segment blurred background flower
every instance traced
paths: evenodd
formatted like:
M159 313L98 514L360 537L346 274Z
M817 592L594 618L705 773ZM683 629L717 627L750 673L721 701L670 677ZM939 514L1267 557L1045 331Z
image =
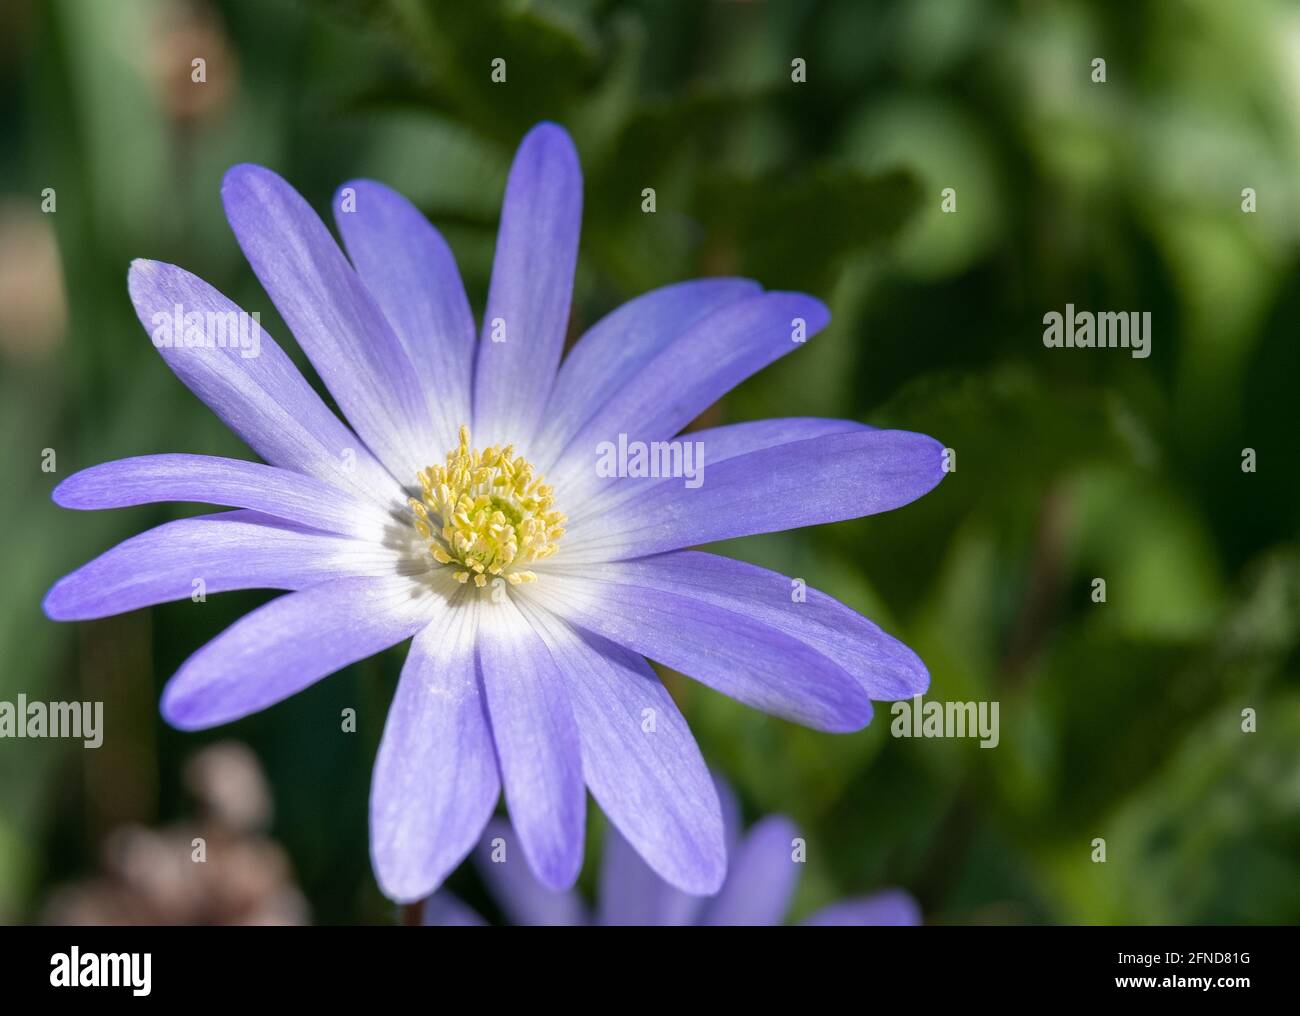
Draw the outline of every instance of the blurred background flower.
M614 925L633 926L777 926L783 924L810 847L800 830L784 815L765 816L748 829L742 828L738 803L726 779L714 773L723 819L729 864L725 882L712 897L687 894L660 878L611 824L602 843L596 898L590 904L575 890L555 891L542 884L527 866L516 831L506 819L491 820L470 860L499 915L511 925L546 926ZM885 889L869 895L835 901L808 916L803 923L816 926L913 926L922 923L916 901L900 889ZM422 924L436 926L471 926L488 924L484 917L446 889L431 894L419 911Z
M130 882L128 856L185 849L163 831L191 822L180 763L202 740L161 726L156 694L187 653L270 595L227 594L71 628L43 620L38 604L49 583L110 544L170 517L164 505L70 517L47 499L56 481L91 462L157 451L247 454L161 364L126 300L125 271L132 256L178 262L287 335L241 258L217 200L220 176L232 162L259 161L291 179L322 209L340 180L372 175L411 197L443 228L481 310L505 170L526 127L548 117L572 129L588 181L573 334L628 297L673 280L728 271L819 294L834 313L828 330L709 411L707 424L794 414L846 417L935 434L958 452L958 469L934 494L896 514L727 545L727 552L805 579L879 621L927 660L934 699L1000 701L1001 742L891 738L885 710L864 734L837 738L785 725L668 675L707 759L730 776L748 816L788 813L813 845L790 916L888 884L909 889L930 922L1300 922L1300 476L1295 382L1300 376L1300 11L1284 0L1088 3L1083 0L812 0L808 2L336 0L17 1L0 8L0 466L10 481L0 542L0 698L102 699L108 735L99 750L61 741L0 741L0 920L40 920L69 883ZM237 737L257 754L278 804L271 827L319 921L394 921L369 874L365 816L370 768L401 651L353 667L277 708L206 737ZM1071 301L1079 309L1152 312L1153 355L1043 348L1042 315ZM480 910L487 902L469 873L450 887ZM211 919L176 888L175 919ZM1256 710L1257 732L1242 733L1242 709ZM956 191L957 212L941 212L942 189Z

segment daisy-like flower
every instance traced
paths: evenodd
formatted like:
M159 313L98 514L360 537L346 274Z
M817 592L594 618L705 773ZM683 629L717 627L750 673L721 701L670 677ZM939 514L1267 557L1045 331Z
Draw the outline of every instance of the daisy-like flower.
M707 457L703 479L602 476L597 449L605 442L667 442L727 391L825 326L829 313L818 300L727 277L686 282L645 293L594 324L562 362L581 220L581 177L575 149L562 128L542 123L525 136L509 173L481 339L452 255L439 233L403 198L373 181L347 183L334 200L346 257L308 203L271 170L245 164L230 169L221 188L225 211L250 265L350 425L329 410L269 334L250 344L229 341L242 311L205 282L173 265L137 260L127 279L132 302L169 368L267 463L185 454L152 455L105 463L68 477L52 495L64 508L99 509L166 501L202 502L236 510L174 521L129 539L55 584L43 605L51 619L91 619L191 596L199 579L207 592L263 587L289 591L244 617L191 656L165 686L160 709L170 724L189 731L229 722L277 703L340 668L413 637L374 766L370 813L372 858L381 889L398 902L425 898L475 845L502 793L527 862L545 886L568 888L581 868L587 788L622 834L664 880L690 893L716 892L726 870L722 818L709 774L680 712L643 656L656 660L758 709L823 731L856 731L871 720L871 700L908 698L928 686L926 669L909 649L839 602L769 571L683 547L861 516L904 506L942 479L940 444L923 435L810 417L737 424L692 433ZM183 319L185 340L158 331Z
M731 866L717 895L705 897L684 893L658 876L614 829L607 830L595 911L591 911L574 890L556 891L541 884L519 858L518 838L508 822L493 818L473 855L474 865L505 918L514 925L740 925L771 926L783 923L799 877L799 830L787 816L769 815L742 833L738 807L726 784L717 781ZM821 926L915 925L922 923L917 902L902 889L888 889L866 897L850 898L825 906L800 923ZM423 924L451 926L483 925L484 918L445 888L431 896L423 908Z

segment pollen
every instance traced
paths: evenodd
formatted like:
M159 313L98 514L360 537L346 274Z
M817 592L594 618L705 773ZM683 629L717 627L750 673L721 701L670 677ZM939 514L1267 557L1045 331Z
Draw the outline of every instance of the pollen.
M417 475L422 497L409 499L415 529L428 543L429 552L437 563L452 567L456 582L483 587L496 576L514 585L536 581L536 574L525 566L552 556L565 530L566 517L554 508L554 491L522 456L516 456L512 445L472 449L469 427L460 426L458 447L447 453L445 464L426 467Z

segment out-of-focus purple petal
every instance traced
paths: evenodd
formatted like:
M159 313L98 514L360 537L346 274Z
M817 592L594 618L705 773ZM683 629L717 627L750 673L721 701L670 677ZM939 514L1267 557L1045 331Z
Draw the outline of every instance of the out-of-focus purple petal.
M204 503L249 509L319 530L378 542L396 523L374 504L312 477L263 464L219 457L176 453L140 456L100 464L77 472L58 484L51 496L62 507L80 510L97 510L171 501Z
M564 128L544 122L531 129L521 143L511 168L504 198L485 317L475 370L474 421L476 444L511 443L528 450L556 377L568 324L581 221L582 178L576 149Z
M161 706L164 719L179 729L196 730L229 722L273 705L343 667L405 640L425 625L440 605L435 597L407 579L379 578L347 578L319 584L275 599L240 619L191 656L165 686Z
M840 665L858 679L873 700L903 699L925 692L929 683L928 671L914 652L871 622L833 598L810 587L796 585L796 580L750 564L701 552L679 551L630 561L582 566L581 573L591 579L659 589L739 613L801 641ZM795 599L796 587L803 598Z
M540 881L553 890L571 887L581 866L586 805L579 736L564 677L557 669L544 642L508 596L495 603L483 603L480 613L479 662L508 810L526 857Z
M727 879L720 892L706 904L700 923L707 925L749 925L770 926L782 924L800 873L799 863L793 859L794 840L799 834L794 824L782 816L769 816L753 826L732 855Z
M434 421L437 442L430 452L430 462L441 460L441 454L457 445L459 425L471 421L471 386L476 326L454 256L440 233L407 199L377 181L357 180L344 185L335 195L334 215L348 253L364 285L380 307L400 341L420 382Z
M436 437L416 373L399 340L319 217L293 188L268 168L245 164L230 168L222 183L222 196L228 220L244 253L266 291L352 426L400 482L409 483L427 462Z
M557 455L593 416L630 381L659 350L685 333L698 321L726 304L762 292L758 283L738 278L706 278L677 283L647 292L619 306L586 331L561 364L534 450L534 463L546 473Z
M261 332L255 356L249 350L213 344L218 336L206 334L209 327L246 314L206 282L174 265L136 259L128 275L128 290L142 325L152 336L179 311L196 315L204 324L205 345L169 345L158 348L166 364L225 424L267 462L349 488L384 505L405 502L400 485L372 455L360 439L331 412L268 333Z
M459 927L482 927L487 925L486 921L475 911L448 890L442 890L429 897L423 905L421 916L421 925L426 926Z
M239 589L260 588L294 590L347 576L396 574L397 557L386 548L343 537L328 535L253 512L235 511L173 521L130 538L56 582L42 605L50 619L64 621L99 618L192 596L200 579L204 595Z
M856 679L835 662L795 638L741 614L667 590L590 579L579 570L573 573L548 568L540 581L525 588L527 597L577 626L680 671L752 707L818 729L833 731L859 730L871 720L871 701Z
M496 757L477 675L475 645L477 603L463 590L444 615L425 627L413 640L388 716L373 773L370 806L371 855L379 884L388 897L400 902L416 901L432 893L473 848L493 811L500 793Z
M733 301L705 316L652 357L573 437L550 476L557 489L580 489L584 494L611 481L595 478L596 449L604 442L618 442L621 434L631 441L660 441L672 437L731 388L800 345L792 340L793 321L806 321L807 336L819 331L829 319L829 312L821 302L799 293L770 292Z
M682 479L623 478L617 484L627 486L616 507L571 521L563 550L564 564L632 558L737 537L847 520L900 508L936 487L945 474L942 465L943 446L926 435L902 431L855 431L795 442L739 455L710 467L706 450L701 482L693 489Z
M716 892L727 870L722 821L713 782L685 720L657 676L641 657L595 635L576 633L562 621L524 603L524 611L544 639L567 685L581 740L583 773L595 799L609 818L659 876L686 892L705 894Z
M577 893L571 889L555 890L539 881L520 847L520 838L509 822L499 818L491 820L474 856L475 866L487 885L491 894L511 924L522 926L576 926L588 923L584 907Z
M810 926L914 926L922 924L922 917L918 903L904 890L894 889L883 891L866 898L848 899L826 906L801 923Z
M684 893L659 877L612 824L606 830L600 874L598 923L605 925L650 926L679 926L692 924L703 903L703 897Z
M740 842L744 830L740 803L732 787L720 771L712 770L711 773L718 798L724 826L724 835L728 856L732 854Z

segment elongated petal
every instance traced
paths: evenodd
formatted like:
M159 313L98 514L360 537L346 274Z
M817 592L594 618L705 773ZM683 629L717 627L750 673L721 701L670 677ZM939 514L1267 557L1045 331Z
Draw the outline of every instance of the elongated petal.
M876 429L853 421L808 417L763 419L682 433L672 443L682 447L681 466L688 466L685 452L688 442L691 447L690 470L681 469L682 480L698 474L702 481L708 470L731 458L795 443L838 434L871 432ZM632 482L610 483L580 500L567 512L570 530L588 520L616 513L622 505L637 498L656 481L652 478L632 478ZM671 444L667 455L670 466L675 462ZM674 475L669 471L660 469L660 475Z
M869 897L844 900L830 905L818 911L801 923L810 926L916 926L922 923L920 908L914 899L903 890L894 889L880 892Z
M698 486L690 488L683 479L623 479L618 482L638 487L637 495L620 501L618 508L574 522L565 538L564 564L638 557L731 538L841 521L892 510L907 504L933 489L944 476L941 444L926 435L902 431L857 431L804 440L735 456L709 469L707 460Z
M378 542L398 524L372 503L314 478L263 464L212 456L181 454L159 454L118 460L93 466L69 476L54 489L52 499L62 507L83 510L115 508L170 501L197 502L249 509L316 529Z
M715 555L691 551L679 551L647 558L583 566L579 572L589 579L655 589L736 612L799 640L844 668L857 679L873 700L904 700L927 690L930 676L921 660L911 649L835 599L808 586L797 587L802 598L796 598L794 579L756 566Z
M836 434L872 432L877 429L855 421L814 417L785 417L743 422L702 429L682 435L683 439L699 442L704 447L707 463L714 464L741 455L795 442L825 437Z
M563 675L558 671L544 642L507 596L498 603L485 604L481 612L479 658L508 809L528 861L541 882L555 891L569 888L576 879L582 860L585 808L580 741Z
M228 346L229 323L248 316L209 284L177 267L164 263L139 260L132 262L127 285L138 316L169 367L234 432L267 462L354 490L385 505L404 501L400 486L353 433L326 406L270 335L259 329L256 351ZM204 342L199 345L176 344L175 314L194 318ZM173 344L158 345L170 337Z
M239 589L260 588L294 590L350 575L396 575L400 560L390 551L377 545L322 533L253 512L237 511L173 521L134 536L56 582L42 605L50 619L65 621L105 617L161 603L190 598L200 586L204 595Z
M345 184L335 196L334 215L348 253L360 278L385 315L419 379L434 421L437 442L429 461L439 461L443 452L457 446L459 425L471 421L471 386L475 338L475 323L455 259L443 237L408 200L382 184L364 179Z
M789 635L735 612L666 590L597 580L548 570L540 582L526 587L529 598L579 627L660 662L750 706L816 729L843 731L860 729L871 720L871 700L856 679L834 661Z
M555 457L577 433L609 400L619 393L657 352L688 331L695 323L722 306L761 292L761 286L749 280L733 278L710 278L683 282L656 289L626 302L597 322L581 337L561 364L534 452L536 465L544 472L548 471Z
M539 881L520 847L520 836L508 821L498 818L490 821L480 844L474 854L474 862L491 895L511 924L521 926L579 926L587 923L585 907L574 889L555 890Z
M793 823L781 816L769 816L752 827L732 856L727 880L720 892L706 905L700 923L707 925L747 925L772 926L781 924L788 910L801 867L793 858L794 840L799 834Z
M563 622L527 605L524 610L542 635L566 681L581 739L584 777L594 797L611 821L662 878L688 893L705 894L716 892L727 870L722 821L714 785L685 720L657 676L640 657L596 635L575 633Z
M672 437L729 390L770 363L801 345L792 339L796 322L805 322L807 336L819 331L829 319L829 313L822 303L800 293L769 292L731 302L703 318L650 359L597 414L580 429L563 453L550 478L559 490L577 489L584 494L594 486L596 450L605 442L618 443L621 434L631 441L661 441ZM600 477L594 488L611 482Z
M191 656L171 679L164 690L161 707L165 720L179 729L196 730L229 722L273 705L343 667L403 641L425 625L436 607L421 585L402 578L347 578L319 584L278 598L248 614Z
M370 807L371 851L377 877L384 894L400 903L427 897L472 850L493 811L500 792L496 759L475 662L476 601L463 592L415 637L390 708L374 769Z
M568 324L581 221L582 179L577 154L567 133L556 124L544 123L533 128L523 139L513 162L506 189L476 370L474 409L476 437L480 445L511 442L528 449L554 382Z
M226 172L221 194L230 225L253 270L351 425L396 477L408 484L436 450L436 441L425 398L412 365L396 335L316 213L282 178L264 167L239 164Z

